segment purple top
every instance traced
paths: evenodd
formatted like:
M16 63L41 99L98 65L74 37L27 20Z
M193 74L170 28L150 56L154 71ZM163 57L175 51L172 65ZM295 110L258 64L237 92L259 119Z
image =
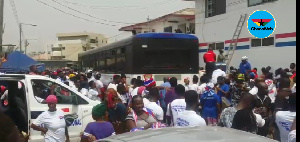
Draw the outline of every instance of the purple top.
M115 131L112 124L109 122L90 122L86 127L84 131L84 136L83 134L82 138L87 138L87 136L91 134L96 137L97 140L106 138L115 134Z
M178 98L176 94L175 95L175 90L172 86L172 88L169 88L171 89L167 91L165 95L165 99L164 100L166 105L167 105L174 100Z

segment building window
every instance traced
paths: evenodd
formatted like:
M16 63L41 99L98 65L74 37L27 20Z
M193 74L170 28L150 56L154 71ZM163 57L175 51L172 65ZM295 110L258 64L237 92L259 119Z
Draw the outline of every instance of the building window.
M164 30L164 32L171 32L172 34L172 26L168 26L170 27L165 27Z
M226 13L226 0L208 0L204 1L207 3L205 3L206 7L206 18L222 14Z
M95 39L90 39L90 43L97 43L99 42Z
M274 45L274 37L270 37L262 39L262 46L269 46Z
M216 44L214 43L210 43L208 46L208 47L213 49L214 51L216 48Z
M65 47L57 47L59 48L56 47L51 49L53 50L51 51L60 51L65 50Z
M270 46L274 45L274 37L267 37L269 38L265 38L261 39L262 38L258 39L252 39L251 42L251 46L254 47L266 46Z
M251 39L251 47L260 47L261 45L261 39Z
M220 43L216 43L216 50L218 50L222 49L223 51L224 47L224 42L218 42Z
M277 0L248 0L248 5L249 7L252 6L260 5L261 4L270 2L279 1Z

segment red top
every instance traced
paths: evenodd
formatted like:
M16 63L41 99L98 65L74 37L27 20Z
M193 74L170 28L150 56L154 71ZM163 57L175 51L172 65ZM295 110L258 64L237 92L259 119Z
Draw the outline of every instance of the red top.
M203 57L205 63L210 62L216 62L216 55L213 51L209 51L205 53Z

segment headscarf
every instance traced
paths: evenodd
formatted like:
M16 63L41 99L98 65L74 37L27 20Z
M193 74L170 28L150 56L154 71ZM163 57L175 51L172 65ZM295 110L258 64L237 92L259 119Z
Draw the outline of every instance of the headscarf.
M241 74L238 75L238 80L240 81L244 81L245 79L244 74L239 73Z
M100 117L104 116L107 109L107 106L105 104L101 103L97 105L92 108L92 116Z
M75 77L75 74L71 74L70 73L69 78Z
M208 83L205 88L205 90L203 94L207 94L207 96L213 96L215 93L213 89L214 88L214 84L212 83Z
M46 99L46 103L57 103L58 101L56 96L54 95L49 95Z
M143 86L142 86L138 88L138 95L142 95L144 90L147 88Z
M144 83L145 87L152 87L156 85L156 83L153 78L151 78L147 80L146 79Z

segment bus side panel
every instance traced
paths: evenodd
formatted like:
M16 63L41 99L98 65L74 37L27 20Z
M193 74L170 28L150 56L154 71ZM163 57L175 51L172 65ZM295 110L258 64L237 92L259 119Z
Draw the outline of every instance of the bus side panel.
M133 51L134 47L133 44L134 46L133 41L132 43L126 46L125 60L125 64L126 63L124 67L125 67L125 73L128 74L132 74L133 72L133 68L134 64L133 60L134 62L134 56Z

